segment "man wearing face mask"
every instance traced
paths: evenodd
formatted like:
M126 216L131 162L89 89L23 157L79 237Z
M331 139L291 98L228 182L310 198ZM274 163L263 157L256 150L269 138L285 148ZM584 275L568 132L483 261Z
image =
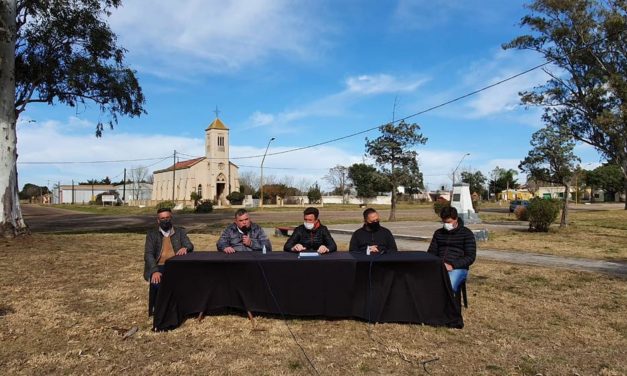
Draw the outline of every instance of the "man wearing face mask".
M397 248L395 240L390 230L381 226L379 222L379 215L374 208L368 208L363 212L364 224L361 228L357 229L353 234L350 241L349 251L370 254L378 254L396 252Z
M337 250L336 244L326 226L322 225L319 220L319 209L312 207L304 209L304 223L295 228L293 233L284 245L284 251L289 252L315 251L321 254L333 252Z
M251 222L248 212L244 209L238 209L235 214L234 222L226 227L216 244L219 252L232 253L244 251L263 251L264 249L268 252L272 251L272 246L268 238L262 228L256 224Z
M475 261L476 255L476 243L474 235L472 231L463 225L463 221L459 218L456 208L447 206L442 208L440 213L440 217L443 223L443 227L435 231L429 247L428 252L441 258L449 274L453 291L457 292L462 282L466 280L468 273L469 266Z
M193 246L184 229L172 225L172 213L170 208L160 208L157 212L157 228L150 229L146 235L144 258L145 262L144 273L144 278L150 282L149 299L149 315L153 315L154 304L159 286L163 276L165 262L176 255L178 256L186 254L193 251Z

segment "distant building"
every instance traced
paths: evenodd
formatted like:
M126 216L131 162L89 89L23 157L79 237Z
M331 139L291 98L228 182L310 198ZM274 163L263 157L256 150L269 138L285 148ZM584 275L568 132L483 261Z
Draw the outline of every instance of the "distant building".
M205 157L197 158L178 162L174 165L162 170L155 171L153 175L152 200L161 201L169 200L182 201L188 201L192 192L200 194L203 199L215 200L219 205L228 205L226 196L235 191L239 191L239 183L238 166L229 161L229 130L220 119L216 118L205 131Z
M89 204L90 201L95 201L97 195L115 190L116 188L112 185L95 184L91 185L83 184L85 185L62 185L54 189L53 194L53 204Z
M141 182L143 183L132 183L121 184L115 185L114 188L118 193L120 198L126 202L133 201L143 201L150 200L152 195L153 185L149 183Z

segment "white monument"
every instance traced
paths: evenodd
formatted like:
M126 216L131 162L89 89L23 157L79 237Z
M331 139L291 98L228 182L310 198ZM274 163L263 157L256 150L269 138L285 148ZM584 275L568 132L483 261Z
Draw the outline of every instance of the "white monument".
M472 204L471 194L470 193L469 184L465 183L461 183L453 185L453 196L451 202L451 206L456 208L458 212L460 218L467 224L471 224L482 223L478 215L475 211Z

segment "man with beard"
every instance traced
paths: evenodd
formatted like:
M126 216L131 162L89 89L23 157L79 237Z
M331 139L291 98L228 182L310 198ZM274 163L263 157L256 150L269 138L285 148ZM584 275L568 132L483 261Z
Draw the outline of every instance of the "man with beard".
M350 241L349 251L370 254L379 254L392 252L396 252L398 249L391 231L381 226L379 222L379 215L374 208L368 208L363 212L364 224L361 228L357 229L353 234Z
M232 253L244 251L263 251L264 249L268 252L272 251L272 246L268 238L262 228L256 224L251 222L248 212L244 209L238 209L235 214L234 222L225 228L217 243L217 250L226 253Z
M144 258L145 262L144 273L145 280L150 282L149 297L149 315L153 314L158 288L162 280L166 260L176 256L184 255L193 251L193 246L184 229L172 224L172 213L170 208L160 208L157 212L157 227L149 230L146 236Z

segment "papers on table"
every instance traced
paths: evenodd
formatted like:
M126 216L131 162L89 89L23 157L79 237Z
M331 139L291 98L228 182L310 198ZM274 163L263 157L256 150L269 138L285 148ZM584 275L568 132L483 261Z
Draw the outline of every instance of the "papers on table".
M300 252L298 258L308 258L317 257L320 255L316 252Z

